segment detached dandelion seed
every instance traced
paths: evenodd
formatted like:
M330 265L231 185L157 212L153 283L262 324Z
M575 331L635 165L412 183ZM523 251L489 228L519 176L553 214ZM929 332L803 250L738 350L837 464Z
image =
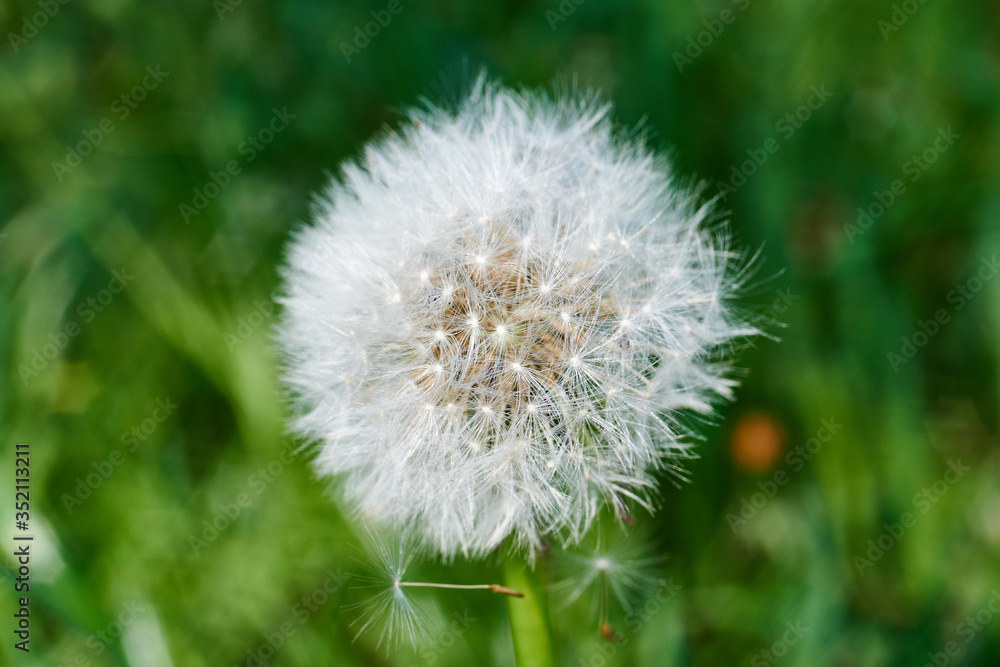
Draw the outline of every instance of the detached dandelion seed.
M553 591L561 600L564 607L573 604L585 594L597 589L595 604L599 606L601 622L608 622L609 597L613 597L626 612L632 612L636 601L655 588L659 582L655 567L664 560L666 556L650 556L645 541L640 537L625 538L620 537L608 545L602 545L600 539L593 549L560 552L556 560L557 580L552 584Z
M373 574L355 577L362 585L358 588L373 589L377 592L364 601L348 606L346 610L360 612L359 617L350 625L358 627L355 640L369 628L380 628L378 647L385 643L388 651L391 642L397 647L406 638L415 649L418 638L427 638L428 619L425 613L410 600L404 587L400 585L413 558L412 550L405 540L372 534L370 539L376 556L370 564Z
M427 588L469 590L488 590L494 593L519 598L524 596L521 592L498 584L459 584L406 581L406 572L413 559L414 548L407 539L370 532L369 536L374 552L374 560L367 564L374 574L354 577L363 584L357 588L376 589L376 593L363 601L346 607L347 610L359 611L361 615L350 625L358 627L355 640L368 629L380 628L378 647L385 643L387 650L393 642L396 647L406 638L416 650L417 639L428 639L428 615L408 597L408 588Z
M292 244L286 273L286 313L278 334L287 358L283 375L297 407L294 430L319 444L318 472L340 478L343 497L357 512L387 528L410 530L423 546L445 556L486 554L505 541L531 555L547 540L578 542L605 505L649 504L658 470L672 468L689 447L679 411L710 412L713 400L731 395L726 353L734 339L759 333L736 316L730 304L742 257L731 250L724 227L710 225L712 211L677 185L665 160L613 130L609 106L592 95L573 94L557 97L507 90L481 78L455 111L433 108L411 112L408 125L369 144L358 163L347 163L316 208L315 224L300 231Z

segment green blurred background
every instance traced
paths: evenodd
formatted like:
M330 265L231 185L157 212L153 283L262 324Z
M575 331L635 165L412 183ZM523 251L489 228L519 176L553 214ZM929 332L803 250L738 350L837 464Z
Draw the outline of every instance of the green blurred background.
M513 659L503 601L485 594L416 595L433 617L430 641L386 655L369 633L354 643L348 606L366 595L352 586L363 541L310 473L306 456L290 456L271 340L277 272L290 231L309 216L311 198L338 164L422 98L453 98L482 66L508 84L536 87L563 80L601 88L612 98L622 127L642 126L708 200L730 183L721 204L744 247L764 247L758 287L748 300L788 325L740 356L746 376L735 400L708 426L687 485L665 484L661 510L637 516L656 551L668 554L657 574L674 585L659 601L651 590L638 617L613 613L619 644L603 641L587 600L555 616L565 665L996 665L1000 659L1000 574L1000 459L997 449L1000 288L990 261L1000 253L1000 8L995 2L766 0L702 1L523 0L508 3L438 0L387 2L4 1L0 6L0 309L3 553L1 662L12 665L255 665L261 656L274 665L508 665ZM30 655L13 650L14 443L31 444L32 628ZM491 562L414 565L413 576L440 581L491 582L500 568Z

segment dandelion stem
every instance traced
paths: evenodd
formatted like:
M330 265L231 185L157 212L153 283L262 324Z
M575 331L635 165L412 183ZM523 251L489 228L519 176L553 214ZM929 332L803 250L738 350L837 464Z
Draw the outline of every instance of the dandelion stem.
M480 589L488 589L495 593L507 595L512 597L523 598L524 594L517 590L496 584L463 585L427 582L402 582L395 582L398 587L422 587L469 590Z
M504 574L505 584L524 593L524 600L508 599L507 603L517 667L555 667L557 663L548 614L548 603L540 571L530 571L523 563L509 559L504 565ZM537 568L541 568L543 563L538 563Z

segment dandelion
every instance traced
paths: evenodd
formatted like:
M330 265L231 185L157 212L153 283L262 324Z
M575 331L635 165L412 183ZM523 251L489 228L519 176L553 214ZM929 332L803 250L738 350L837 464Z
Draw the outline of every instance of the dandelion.
M506 541L530 555L549 539L578 542L605 506L650 505L658 471L673 468L691 445L679 417L684 411L709 412L714 399L731 395L726 354L735 340L758 332L737 317L731 303L745 267L722 226L711 224L712 212L676 183L667 164L636 139L614 132L609 106L592 95L570 94L556 98L504 89L481 78L455 110L432 107L411 112L408 125L368 145L359 161L348 163L317 206L315 224L300 231L291 246L286 274L285 316L278 335L286 356L284 375L297 409L294 430L321 445L315 464L321 474L339 477L346 502L367 520L414 535L422 545L444 556L485 554Z

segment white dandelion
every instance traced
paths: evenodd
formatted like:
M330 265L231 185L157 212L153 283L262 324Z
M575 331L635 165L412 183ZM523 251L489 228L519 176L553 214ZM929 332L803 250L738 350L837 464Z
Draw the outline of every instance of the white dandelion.
M713 399L731 395L724 354L734 339L758 333L735 316L731 304L742 265L722 227L709 228L710 209L676 184L666 162L641 143L613 131L609 107L592 96L576 94L558 98L501 88L481 78L455 111L436 108L411 112L407 126L368 145L360 161L347 163L318 206L315 224L299 232L290 248L280 340L287 357L284 376L297 408L294 430L321 445L316 462L319 473L339 477L346 502L366 519L414 534L423 545L443 555L483 555L510 537L511 545L532 553L546 538L577 542L606 504L650 503L657 472L687 452L686 433L677 420L682 411L710 412Z

